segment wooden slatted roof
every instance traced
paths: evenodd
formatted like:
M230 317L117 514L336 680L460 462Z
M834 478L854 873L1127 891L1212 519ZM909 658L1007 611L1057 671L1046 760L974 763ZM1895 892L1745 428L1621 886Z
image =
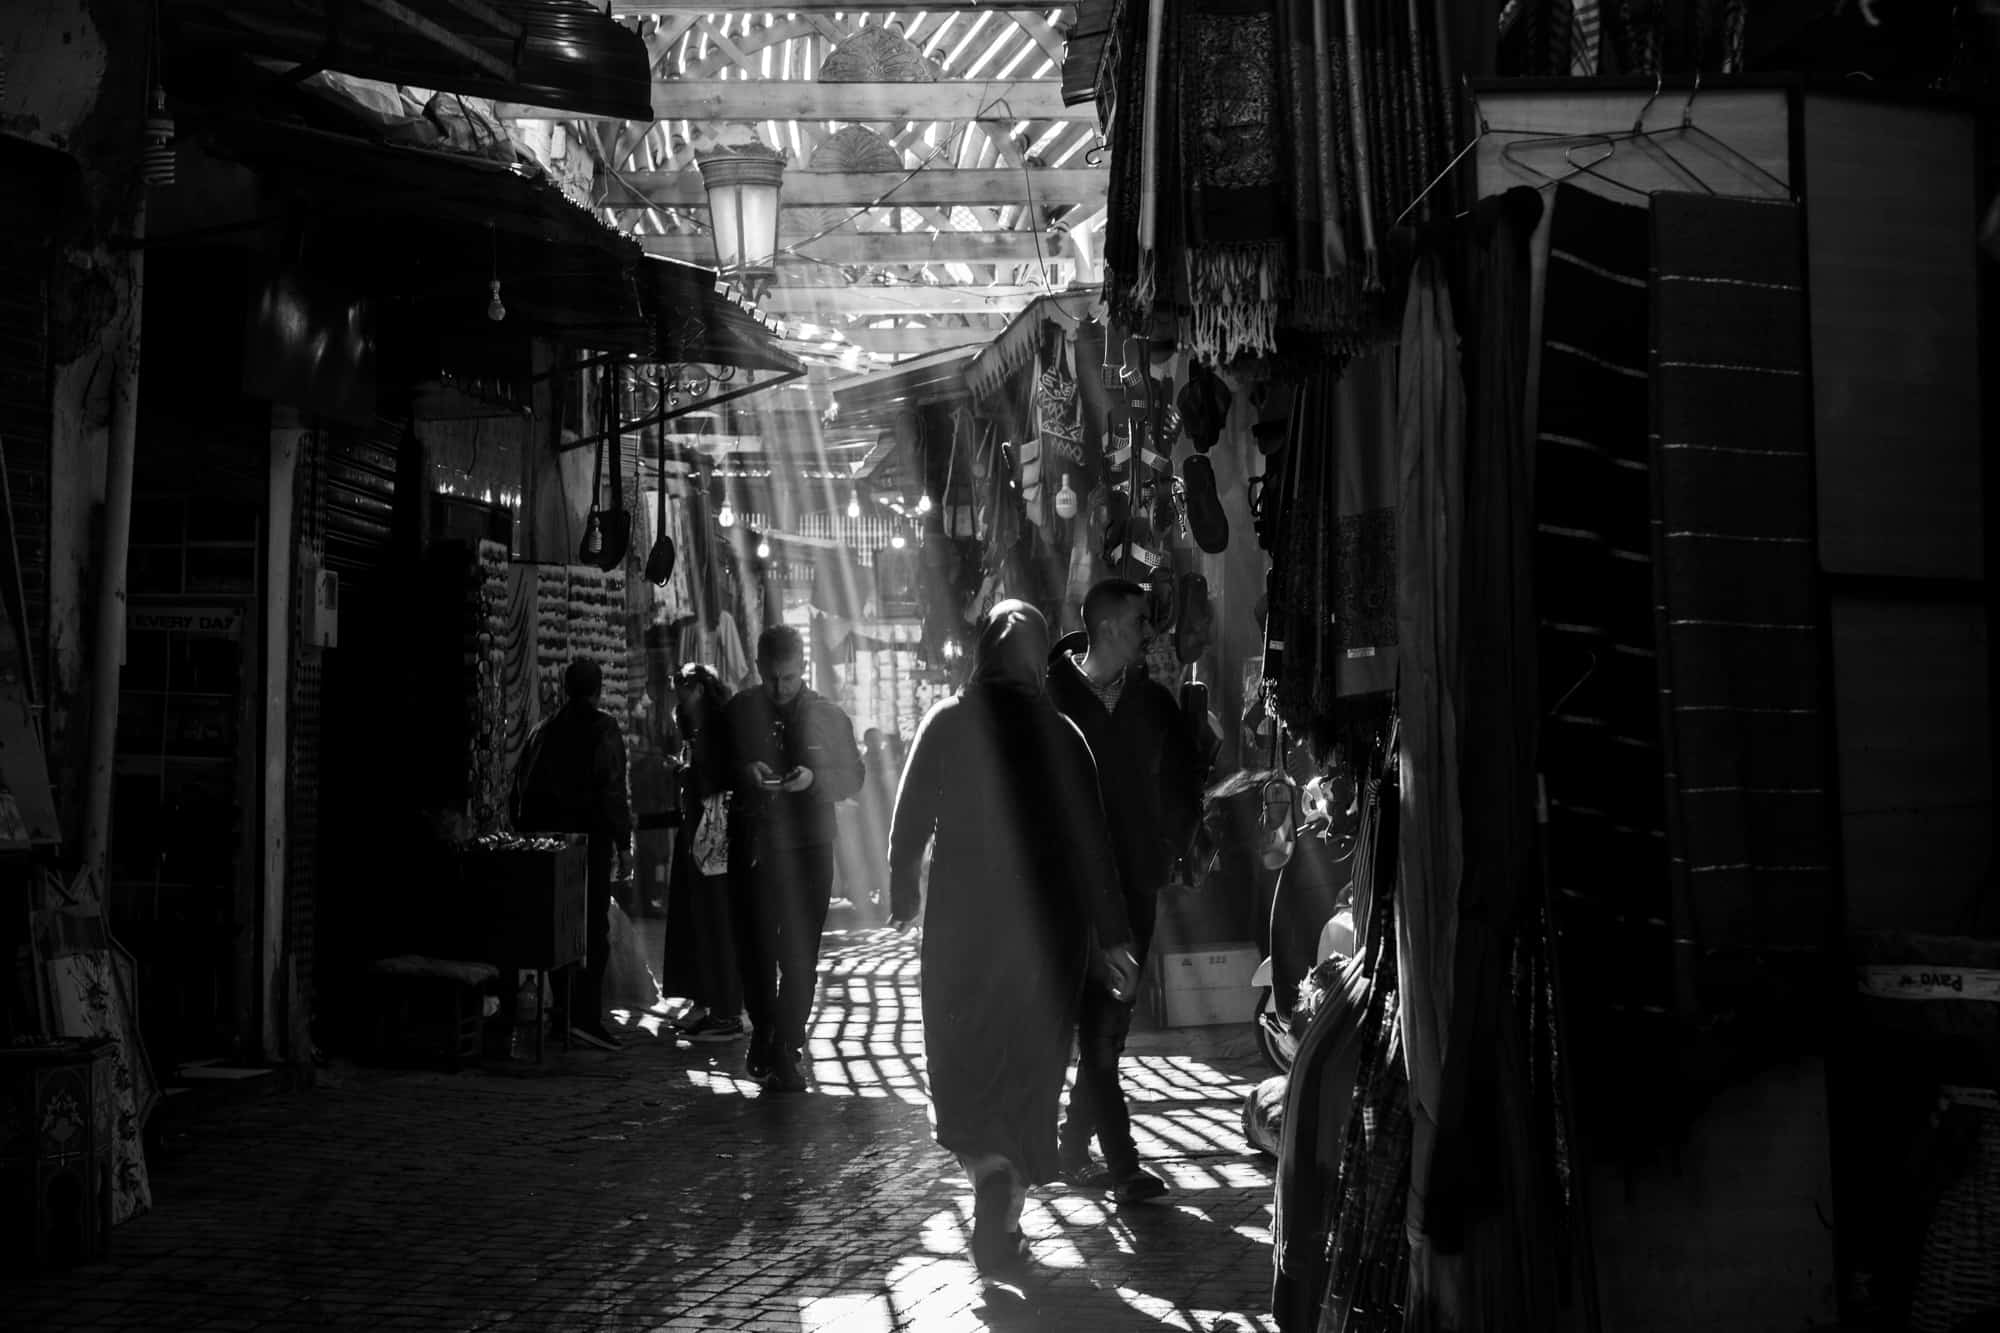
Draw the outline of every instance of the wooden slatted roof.
M965 0L914 7L815 0L778 9L726 0L684 4L613 0L614 14L640 31L653 63L653 121L594 121L578 127L599 159L599 206L657 256L712 262L696 151L749 133L787 152L779 277L763 308L839 331L885 360L984 341L1040 293L1098 280L1091 234L1102 223L1106 183L1094 108L1065 86L1065 36L1076 7L1002 9ZM873 144L865 163L855 150Z

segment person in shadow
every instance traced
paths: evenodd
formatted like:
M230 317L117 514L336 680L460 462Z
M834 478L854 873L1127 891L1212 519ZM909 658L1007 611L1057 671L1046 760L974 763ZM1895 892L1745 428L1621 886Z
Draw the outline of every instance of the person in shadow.
M725 792L729 783L722 717L732 693L711 667L696 663L684 664L674 676L676 723L685 747L679 772L680 836L675 839L663 955L662 988L669 995L685 995L692 1005L677 1024L680 1034L697 1043L730 1042L745 1035L743 991L738 964L727 872L713 873L697 861L694 845L704 808Z
M1096 761L1102 799L1109 820L1135 958L1142 968L1154 934L1160 889L1169 881L1201 818L1204 767L1177 699L1147 674L1146 657L1152 629L1146 618L1147 589L1133 581L1106 578L1090 588L1082 607L1086 629L1062 639L1048 660L1048 691L1055 705L1083 734ZM1116 999L1100 991L1087 994L1080 1018L1077 1074L1061 1134L1061 1171L1070 1184L1105 1184L1120 1202L1141 1202L1166 1194L1166 1183L1141 1167L1118 1070L1133 1018L1134 996ZM1088 1154L1093 1135L1102 1146L1106 1170L1100 1178Z
M996 605L982 624L970 679L957 695L934 706L918 730L898 794L890 836L891 923L903 931L914 925L925 888L919 882L925 849L932 850L921 967L922 1012L936 1141L959 1157L974 1186L972 1259L987 1280L1019 1281L1029 1259L1019 1223L1027 1188L1057 1176L1056 1123L1064 1074L1087 976L1125 996L1137 984L1127 925L1093 762L1081 734L1051 704L1044 684L1049 633L1043 615L1022 601Z

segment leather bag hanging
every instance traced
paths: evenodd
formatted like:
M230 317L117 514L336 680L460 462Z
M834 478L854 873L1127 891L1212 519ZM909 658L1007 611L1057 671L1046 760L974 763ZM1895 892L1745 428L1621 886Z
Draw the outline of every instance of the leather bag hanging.
M656 428L658 436L658 482L656 528L656 536L646 560L645 575L648 581L657 586L664 586L672 576L676 558L675 545L667 530L667 458L665 425L661 423Z

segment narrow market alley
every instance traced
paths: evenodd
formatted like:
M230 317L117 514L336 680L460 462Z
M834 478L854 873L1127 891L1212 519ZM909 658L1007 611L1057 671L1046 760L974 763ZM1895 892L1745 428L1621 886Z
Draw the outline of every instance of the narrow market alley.
M1034 1193L1024 1223L1042 1277L1021 1298L985 1298L964 1251L972 1198L961 1171L928 1137L913 944L884 931L829 933L811 1050L815 1089L804 1097L770 1097L741 1075L742 1045L690 1045L650 1014L624 1025L619 1052L550 1049L541 1067L528 1058L455 1073L334 1067L313 1091L244 1092L196 1109L170 1108L153 1174L155 1210L118 1229L108 1260L0 1287L0 1323L11 1330L265 1330L750 1330L855 1333L996 1328L1107 1333L1125 1329L1268 1330L1270 1164L1248 1153L1237 1126L1244 1089L1261 1074L1253 1056L1169 1053L1225 1045L1214 1032L1137 1034L1128 1082L1142 1154L1174 1187L1162 1203L1114 1208L1101 1197L1054 1185Z

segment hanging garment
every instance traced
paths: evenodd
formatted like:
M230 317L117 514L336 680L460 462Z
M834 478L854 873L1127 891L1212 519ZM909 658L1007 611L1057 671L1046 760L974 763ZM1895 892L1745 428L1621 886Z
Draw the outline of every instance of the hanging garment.
M1807 976L1821 966L1828 924L1840 915L1832 864L1834 822L1814 533L1815 497L1805 339L1803 234L1795 204L1664 193L1654 198L1653 375L1656 597L1667 765L1667 831L1675 895L1680 997L1706 1011L1734 1014L1815 991Z
M1321 567L1331 579L1331 598L1319 608L1320 676L1314 696L1317 712L1332 713L1335 699L1387 693L1395 687L1399 668L1396 535L1398 530L1397 405L1396 356L1386 349L1354 360L1331 389L1321 423L1322 438L1334 454L1331 472L1334 526L1322 529L1328 541Z
M694 583L692 544L689 539L689 500L670 495L666 507L666 534L680 555L675 561L668 579L658 591L657 615L665 624L678 624L698 615Z
M1545 293L1534 507L1536 522L1535 578L1542 726L1540 756L1549 801L1548 852L1569 979L1578 1002L1578 1070L1587 1102L1593 1090L1618 1100L1606 1130L1650 1136L1668 1098L1635 1096L1633 1089L1663 1087L1673 999L1670 895L1667 880L1653 605L1648 378L1650 224L1647 210L1607 200L1565 184L1556 188Z
M1434 1118L1419 1109L1413 1131L1411 1329L1478 1330L1550 1327L1546 1309L1558 1255L1546 1221L1555 1195L1547 1164L1564 1160L1555 1108L1535 1100L1537 1091L1552 1097L1553 1033L1541 956L1521 942L1539 940L1539 894L1533 850L1536 699L1531 557L1534 539L1524 412L1530 283L1529 241L1542 210L1540 194L1523 186L1476 206L1464 330L1471 351L1459 601L1458 780L1463 839L1454 991L1442 1084ZM1500 1190L1471 1190L1469 1179L1501 1180ZM1474 1163L1499 1169L1475 1174Z
M1398 862L1398 949L1404 1042L1413 1097L1429 1118L1437 1117L1452 1003L1462 854L1456 690L1460 675L1458 616L1463 495L1464 405L1453 315L1442 261L1430 254L1419 260L1408 290L1398 368L1399 486L1394 510L1397 642L1402 854Z
M1274 1192L1273 1231L1274 1284L1271 1308L1282 1333L1308 1333L1316 1327L1327 1278L1328 1225L1332 1220L1361 1056L1370 989L1359 957L1339 963L1337 977L1301 1038L1286 1090L1281 1124L1292 1127L1280 1142Z
M1372 937L1364 955L1371 969L1370 1003L1363 1025L1353 1109L1346 1118L1344 1147L1328 1253L1328 1280L1318 1325L1320 1333L1403 1333L1410 1251L1404 1225L1411 1156L1410 1092L1402 1058L1397 977L1394 887L1398 852L1399 797L1393 779L1384 778L1375 794L1381 810L1369 865L1357 869L1357 897L1366 888Z

